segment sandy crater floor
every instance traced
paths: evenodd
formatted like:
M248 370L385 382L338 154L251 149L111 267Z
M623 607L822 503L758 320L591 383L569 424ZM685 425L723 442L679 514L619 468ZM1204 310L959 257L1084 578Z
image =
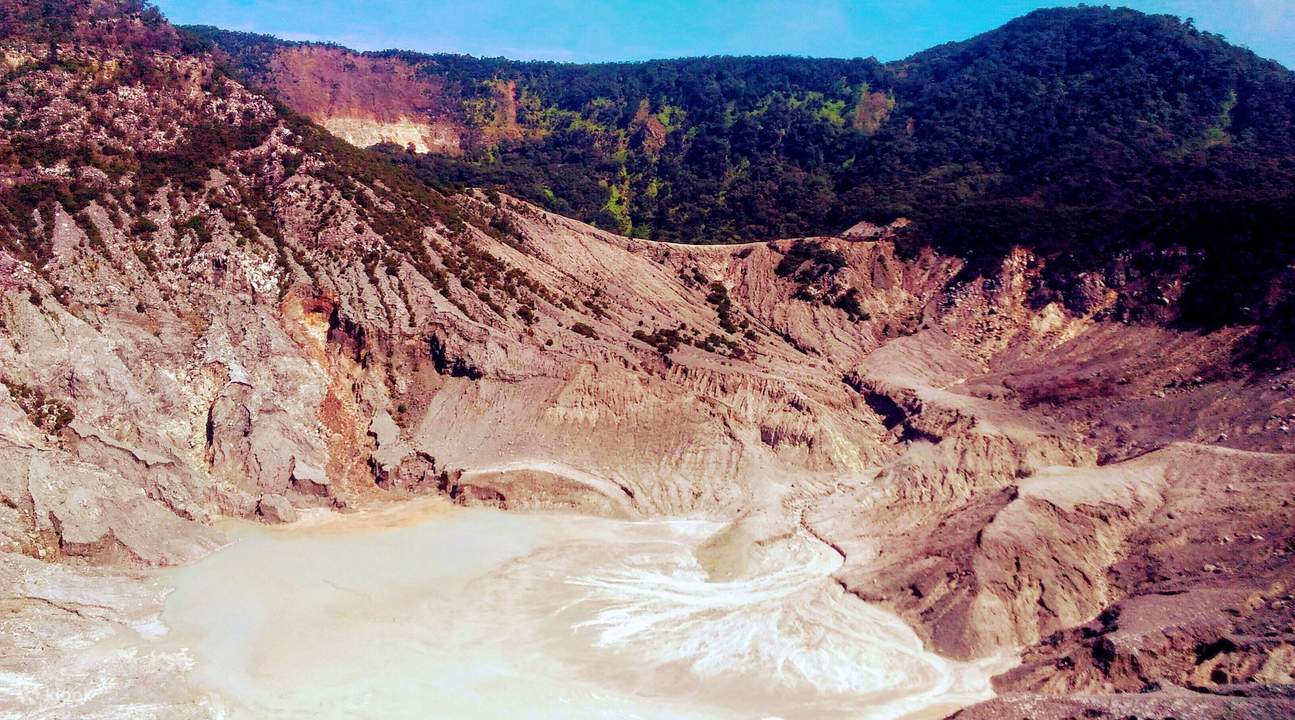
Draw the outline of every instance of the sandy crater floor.
M229 526L236 542L199 563L166 573L168 642L194 657L193 679L217 715L241 718L562 718L932 718L992 696L988 679L1012 661L953 662L924 651L918 638L898 617L843 593L830 576L842 561L837 553L802 532L763 548L738 573L709 574L698 560L697 548L723 526L715 522L683 519L631 522L558 514L512 513L420 503L346 516L317 515L287 527Z

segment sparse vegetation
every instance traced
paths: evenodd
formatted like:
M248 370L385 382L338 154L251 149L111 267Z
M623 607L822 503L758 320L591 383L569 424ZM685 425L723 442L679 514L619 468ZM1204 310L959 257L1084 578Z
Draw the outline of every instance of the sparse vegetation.
M728 333L736 333L746 326L737 321L734 307L726 287L723 283L716 281L711 284L707 300L716 310L721 328Z
M677 350L681 343L686 342L682 329L668 328L657 330L650 334L637 330L631 334L634 339L653 347L661 356L668 356Z
M853 322L861 322L869 320L871 318L870 314L863 310L859 300L859 294L857 288L851 288L841 294L832 301L833 306L844 311Z
M775 269L776 274L782 277L794 277L798 282L805 283L816 281L826 275L842 269L847 265L846 258L840 252L830 248L821 242L797 241L785 253Z
M25 413L32 424L51 435L56 435L76 417L71 407L62 401L48 396L39 388L30 386L15 380L5 378L0 381L8 390L10 395Z
M735 340L712 333L702 338L698 332L682 324L674 328L657 329L650 334L638 329L631 334L633 338L652 347L663 357L668 357L683 344L691 345L703 351L721 354L733 357L740 357L743 353Z

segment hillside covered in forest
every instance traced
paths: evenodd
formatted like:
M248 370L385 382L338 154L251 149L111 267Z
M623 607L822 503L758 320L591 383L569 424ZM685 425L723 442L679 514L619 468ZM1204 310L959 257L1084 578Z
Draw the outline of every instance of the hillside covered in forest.
M1178 19L1121 9L1085 7L1037 11L969 41L946 44L899 61L716 57L623 64L578 65L394 52L362 54L201 27L188 29L196 42L215 43L226 51L231 72L271 89L289 105L319 120L347 113L346 76L383 86L393 117L422 116L451 140L416 154L390 142L384 150L440 188L495 187L553 210L630 236L680 242L710 243L836 233L862 220L910 219L907 246L928 245L969 258L969 277L994 264L1014 245L1029 247L1050 261L1036 301L1062 300L1077 311L1090 309L1109 286L1121 295L1109 314L1128 320L1172 320L1207 329L1270 317L1287 293L1272 293L1295 246L1288 224L1295 192L1295 78L1289 70ZM328 84L321 102L307 87Z

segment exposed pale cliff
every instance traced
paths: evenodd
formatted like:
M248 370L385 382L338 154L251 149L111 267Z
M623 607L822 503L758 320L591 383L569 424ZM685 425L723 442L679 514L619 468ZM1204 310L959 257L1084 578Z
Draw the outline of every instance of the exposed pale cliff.
M383 59L351 54L335 48L310 46L289 48L273 57L269 78L277 95L292 108L306 115L349 143L361 147L390 143L422 152L459 153L466 127L459 121L457 106L445 100L444 80L435 76L421 75L408 65L393 59Z

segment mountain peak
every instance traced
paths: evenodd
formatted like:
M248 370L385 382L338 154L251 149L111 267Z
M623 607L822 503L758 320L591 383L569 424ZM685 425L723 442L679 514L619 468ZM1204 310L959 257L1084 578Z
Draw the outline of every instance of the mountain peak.
M1012 20L1000 27L965 41L949 43L916 55L909 59L929 60L952 53L989 53L1013 55L1045 65L1068 57L1085 59L1088 69L1120 67L1140 56L1155 62L1158 58L1182 56L1190 61L1200 61L1200 70L1209 70L1209 64L1281 65L1260 58L1246 48L1230 44L1223 36L1197 29L1190 20L1167 14L1148 14L1131 8L1081 5L1077 7L1042 8Z

